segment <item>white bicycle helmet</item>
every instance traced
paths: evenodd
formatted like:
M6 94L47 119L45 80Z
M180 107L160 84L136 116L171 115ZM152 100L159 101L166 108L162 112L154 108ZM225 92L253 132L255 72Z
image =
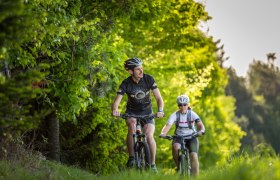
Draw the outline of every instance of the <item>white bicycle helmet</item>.
M189 104L190 102L190 100L188 96L184 95L181 95L177 97L177 104Z
M124 66L126 70L134 69L134 68L143 64L142 60L139 58L136 57L129 59L125 61Z

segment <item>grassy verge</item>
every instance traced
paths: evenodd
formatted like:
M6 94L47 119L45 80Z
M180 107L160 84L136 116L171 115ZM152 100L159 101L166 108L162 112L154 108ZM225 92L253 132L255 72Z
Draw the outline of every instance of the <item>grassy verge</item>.
M60 179L75 179L90 180L94 179L107 180L136 180L151 179L170 180L170 179L174 180L181 179L181 177L171 170L167 169L159 169L159 172L156 174L152 172L147 171L140 173L134 169L130 170L126 170L117 174L101 175L98 176L86 171L79 169L80 168L71 167L45 160L42 161L34 162L30 164L26 164L18 161L16 162L0 161L0 179L12 180L17 179L17 180L26 179L30 180L45 179L51 179L55 180Z
M14 163L16 162L0 161L0 179L9 179L13 180L16 179L20 180L21 179L26 179L30 180L35 179L85 179L94 179L95 177L94 175L86 171L77 168L71 167L66 166L49 161L43 161L39 163L31 165L29 164L23 164L20 162Z
M219 179L234 180L238 179L243 180L266 180L268 179L273 180L280 179L280 158L276 156L272 157L262 157L258 155L253 155L255 156L241 156L235 157L229 160L225 163L224 164L218 165L212 168L202 172L199 179L206 179L208 180L210 179L221 180Z
M12 180L17 179L19 180L24 179L32 180L33 179L81 179L85 180L89 179L120 180L135 180L142 179L171 180L183 179L175 173L174 169L164 168L159 167L159 172L155 174L151 172L146 172L140 173L134 170L126 170L117 174L102 175L98 176L75 167L71 167L42 159L37 156L29 156L16 161L10 161L4 160L0 161L0 179ZM278 156L270 157L262 157L258 155L252 156L237 156L228 160L227 162L208 169L201 172L197 180L221 180L219 179L234 180L238 179L243 180L266 180L268 179L273 180L280 179L280 160Z

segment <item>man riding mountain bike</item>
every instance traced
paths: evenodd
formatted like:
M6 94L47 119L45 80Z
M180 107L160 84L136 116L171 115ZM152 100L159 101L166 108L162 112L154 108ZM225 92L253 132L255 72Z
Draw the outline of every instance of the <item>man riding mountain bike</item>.
M151 75L144 74L142 65L143 63L140 58L135 57L125 61L124 68L129 72L130 76L124 80L122 82L117 93L117 95L112 105L112 116L120 116L120 112L118 111L118 107L124 94L127 94L128 98L126 108L126 114L139 115L149 115L153 113L152 109L152 105L150 95L150 91L152 91L157 103L158 108L157 117L163 117L164 115L163 111L164 103L159 90L156 83L154 79ZM154 119L150 119L144 124L143 128L147 138L147 142L149 145L151 156L151 170L157 171L156 165L155 165L156 145L154 138L154 134L155 128ZM136 129L135 125L137 120L133 117L129 117L126 121L128 127L127 142L129 157L127 164L128 167L132 167L134 162L133 136L134 133L135 135Z
M194 111L193 112L189 106L190 101L188 96L184 95L181 95L177 97L177 102L179 109L179 110L173 113L169 118L166 124L163 128L160 135L161 137L165 137L168 132L174 123L175 125L176 123L175 135L183 136L187 136L192 134L197 133L198 136L202 136L205 132L205 128L204 125L200 119L200 118ZM192 174L194 175L198 175L199 171L198 153L199 147L199 142L197 137L193 137L185 141L186 143L186 147L189 149L190 155ZM178 158L178 151L181 147L180 143L174 139L172 143L172 152L173 158L178 169L179 165ZM198 131L196 130L197 127ZM196 125L196 129L195 126L194 125Z

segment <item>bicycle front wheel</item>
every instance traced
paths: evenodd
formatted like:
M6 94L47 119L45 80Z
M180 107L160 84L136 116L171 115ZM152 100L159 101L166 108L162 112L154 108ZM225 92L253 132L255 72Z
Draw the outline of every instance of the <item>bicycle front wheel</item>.
M151 161L149 145L148 146L147 142L136 142L138 143L137 148L137 153L136 153L138 157L138 162L136 162L137 168L139 168L141 170L148 170L150 167Z
M184 176L188 174L187 170L188 171L187 163L186 158L187 157L183 154L182 153L179 157L179 171L180 175L183 175Z

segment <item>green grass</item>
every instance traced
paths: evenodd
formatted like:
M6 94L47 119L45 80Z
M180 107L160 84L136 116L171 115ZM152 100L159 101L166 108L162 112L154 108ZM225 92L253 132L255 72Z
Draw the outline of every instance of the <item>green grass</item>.
M128 170L121 172L117 174L103 175L98 176L86 171L79 169L80 168L71 167L45 160L29 164L28 163L24 164L21 162L16 162L0 161L0 179L14 180L15 179L19 180L24 179L32 180L43 179L51 179L55 180L74 179L90 180L94 179L109 180L133 180L154 179L168 180L173 179L181 179L181 177L177 175L171 170L158 169L160 171L156 174L152 172L144 172L140 173L135 170Z
M30 165L19 163L21 162L15 163L13 163L5 161L0 161L0 179L5 179L9 180L9 179L13 180L18 179L27 179L29 180L42 179L94 179L95 177L94 175L86 171L77 168L71 167L66 166L49 161L43 161L37 164Z
M243 180L268 180L266 179L273 180L280 179L280 161L279 157L275 156L276 157L261 157L258 155L254 155L256 156L240 156L233 158L227 162L202 172L199 179L211 179L220 180L218 179L234 180L238 179Z
M33 179L54 179L52 180L61 179L81 179L85 180L89 179L114 180L141 180L145 179L166 180L178 180L183 178L175 173L174 169L164 168L158 167L160 171L156 174L149 172L140 173L134 170L127 170L117 174L101 175L98 176L89 172L73 167L71 167L45 160L40 160L40 158L35 158L30 157L17 161L0 161L0 179L12 180L17 179L19 180L24 179L32 180ZM237 156L224 163L200 172L200 176L195 179L202 180L218 180L222 179L231 180L268 180L280 179L280 160L278 156L270 157L260 157L258 154L253 156Z

